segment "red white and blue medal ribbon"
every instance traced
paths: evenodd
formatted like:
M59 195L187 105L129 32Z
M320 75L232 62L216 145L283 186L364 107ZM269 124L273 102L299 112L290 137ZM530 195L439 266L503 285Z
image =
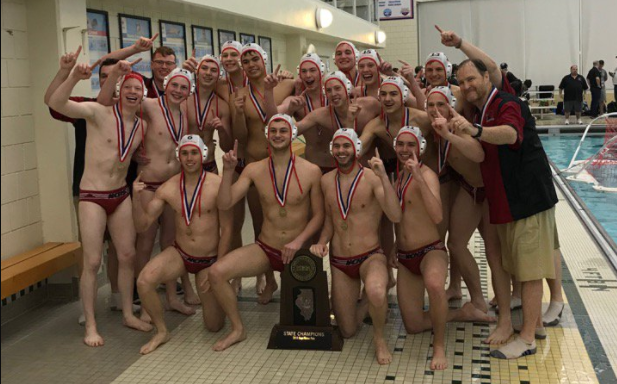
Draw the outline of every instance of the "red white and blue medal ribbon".
M442 149L442 139L443 138L439 137L438 142L439 151L438 152L438 174L441 174L447 163L447 159L451 148L451 143L447 140L446 139Z
M278 202L281 207L285 207L287 195L289 190L289 181L293 172L295 163L295 155L292 155L289 160L285 176L283 182L282 190L280 193L278 187L273 159L270 156L269 161L269 167L272 184L274 190L275 196Z
M194 99L196 119L199 131L202 131L208 115L212 102L216 95L213 90L203 109L201 108L200 101L199 92L194 93Z
M230 75L228 74L226 79L227 79L228 86L229 90L229 93L232 94L234 93L234 89L235 85L234 85ZM243 73L243 82L242 80L243 87L246 87L249 83L248 77Z
M359 170L351 184L346 201L344 202L341 189L340 182L340 174L341 173L337 172L336 177L336 184L337 200L339 209L341 216L344 221L346 220L350 209L352 201L358 186L360 180L364 172L364 169L361 165Z
M397 182L396 191L399 201L399 203L403 212L405 209L405 200L404 198L414 176L410 173L407 177L404 183L402 183L402 176L405 174L402 171L398 178ZM420 169L423 165L422 162L421 164L420 162Z
M190 202L189 202L185 183L184 172L181 173L180 180L180 191L182 199L182 210L183 217L185 221L186 226L189 226L194 212L195 207L201 200L201 194L204 182L206 177L206 172L203 168L202 171L197 182L197 184L191 198Z
M341 129L346 127L342 124L340 119L334 107L332 107L331 111L332 112L333 112L333 120L335 121L337 128L337 129ZM357 131L357 121L358 120L354 119L354 131L358 132ZM332 114L331 112L331 116L332 116Z
M259 115L259 116L261 120L265 125L267 118L267 114L265 110L263 109L259 103L255 94L256 93L263 99L265 98L264 97L260 95L258 91L257 90L253 90L252 84L249 82L248 84L249 94L251 101Z
M480 126L485 124L484 118L485 120L485 115L488 108L492 102L499 92L496 87L493 87L485 104L482 109L481 114L480 123L479 121Z
M158 98L159 105L163 114L168 130L172 138L176 145L178 145L183 135L183 115L180 109L180 121L178 129L176 131L173 115L167 106L165 101L165 97L163 96Z
M409 109L405 107L404 106L404 110L401 121L401 128L409 125ZM389 127L389 121L388 117L386 113L384 113L385 119L384 117L385 123L386 131L389 137L393 138L393 136L390 132Z
M137 116L135 118L134 124L127 141L125 138L125 131L123 118L119 107L119 103L116 103L113 108L114 116L116 120L117 133L118 153L120 162L124 162L132 146L138 126L140 120Z

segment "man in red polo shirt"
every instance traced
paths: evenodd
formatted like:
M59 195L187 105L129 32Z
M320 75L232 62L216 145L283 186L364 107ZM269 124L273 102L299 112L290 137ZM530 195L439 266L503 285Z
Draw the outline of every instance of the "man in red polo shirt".
M547 157L535 128L535 121L526 105L513 95L498 91L491 83L486 65L481 60L465 60L459 66L458 75L461 91L467 102L476 107L474 125L458 114L452 120L454 128L480 140L484 154L481 169L489 205L491 223L496 224L502 251L503 268L522 283L523 325L519 337L502 347L491 352L492 357L507 359L516 358L536 353L535 335L542 333L535 328L542 327L542 278L555 279L553 251L559 248L555 219L555 206L557 198Z

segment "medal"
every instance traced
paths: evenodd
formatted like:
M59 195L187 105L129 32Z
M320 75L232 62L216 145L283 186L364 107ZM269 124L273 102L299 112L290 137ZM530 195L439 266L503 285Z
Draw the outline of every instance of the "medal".
M200 204L201 202L201 194L203 186L206 176L206 171L202 167L202 170L191 198L189 203L185 182L184 172L181 173L180 180L180 195L182 199L182 215L185 221L186 226L189 227L194 211L196 205L199 205L198 211L200 216L201 210ZM187 229L187 233L190 237L192 233L190 228Z
M269 169L275 196L280 206L279 213L280 217L286 217L287 213L285 208L286 200L289 189L289 181L291 177L292 172L294 172L295 159L295 155L292 154L289 160L285 176L283 182L282 190L280 193L278 188L274 164L273 160L270 156L269 161Z
M136 116L135 119L134 124L127 141L125 138L125 131L123 118L120 109L120 103L116 103L113 108L113 113L116 121L117 135L118 153L120 162L123 163L125 160L132 146L140 119Z
M166 104L165 97L159 97L158 102L169 132L175 144L178 145L180 140L183 135L183 115L180 109L180 121L178 129L176 130L175 122L173 117L173 113L169 109Z
M438 142L439 149L438 154L438 174L441 174L446 165L448 156L451 148L451 143L447 140L445 140L445 143L442 149L442 139L443 138L439 137Z
M336 177L336 194L339 211L343 220L341 227L343 230L347 230L348 226L346 221L349 211L351 207L351 203L355 194L358 185L364 170L361 165L359 170L351 184L347 197L346 202L344 200L342 195L342 191L340 185L340 172L337 172Z
M401 126L400 128L407 126L409 126L409 109L404 107L404 112L402 117ZM389 120L387 115L384 111L385 128L387 133L390 138L393 138L393 136L390 132L389 125Z
M332 105L331 112L331 118L333 122L333 126L336 126L338 130L339 129L345 128L345 127L342 123L336 111ZM357 121L358 120L354 119L354 131L358 132L357 131Z

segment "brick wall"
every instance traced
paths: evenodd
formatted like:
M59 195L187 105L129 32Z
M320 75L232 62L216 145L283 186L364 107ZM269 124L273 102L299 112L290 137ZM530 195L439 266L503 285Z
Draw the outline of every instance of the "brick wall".
M1 0L1 171L1 259L5 259L39 245L43 242L40 207L36 149L35 145L34 122L32 114L32 100L30 86L30 63L28 59L27 14L26 2L22 0Z

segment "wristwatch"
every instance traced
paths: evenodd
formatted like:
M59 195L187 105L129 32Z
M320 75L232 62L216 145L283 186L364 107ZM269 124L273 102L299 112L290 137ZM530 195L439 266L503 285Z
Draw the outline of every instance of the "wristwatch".
M483 131L483 127L479 124L478 125L477 123L472 125L479 130L478 131L475 135L471 136L474 138L480 138L480 135L481 137Z

